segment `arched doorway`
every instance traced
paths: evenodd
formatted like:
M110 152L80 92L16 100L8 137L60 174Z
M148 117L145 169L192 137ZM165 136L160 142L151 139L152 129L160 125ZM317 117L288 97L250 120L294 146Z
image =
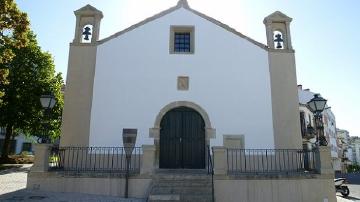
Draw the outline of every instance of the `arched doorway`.
M198 112L191 108L185 107L177 107L167 112L163 117L160 124L160 151L159 168L170 168L174 169L178 168L193 169L205 169L205 123L202 117Z

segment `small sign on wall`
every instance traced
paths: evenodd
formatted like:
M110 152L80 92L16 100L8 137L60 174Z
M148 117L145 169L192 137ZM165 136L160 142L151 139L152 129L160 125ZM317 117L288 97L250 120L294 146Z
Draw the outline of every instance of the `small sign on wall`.
M137 129L135 129L123 128L123 144L125 148L126 157L131 156L131 152L132 153L135 146L137 134Z
M179 76L177 80L177 89L180 90L185 91L189 90L189 77L187 76Z

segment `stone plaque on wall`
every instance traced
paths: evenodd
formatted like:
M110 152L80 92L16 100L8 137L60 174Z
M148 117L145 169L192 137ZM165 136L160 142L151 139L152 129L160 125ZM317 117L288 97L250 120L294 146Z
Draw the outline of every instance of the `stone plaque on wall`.
M224 147L228 148L237 149L243 149L245 148L245 144L244 135L223 135L223 143Z
M177 88L178 90L182 90L184 91L189 90L189 77L185 76L179 76L177 80Z

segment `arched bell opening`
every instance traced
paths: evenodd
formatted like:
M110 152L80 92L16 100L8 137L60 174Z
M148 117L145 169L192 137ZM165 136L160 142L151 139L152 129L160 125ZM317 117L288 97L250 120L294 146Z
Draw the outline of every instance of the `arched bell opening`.
M284 36L283 32L279 30L275 30L273 33L273 37L274 45L275 49L285 49Z
M81 43L90 43L92 42L93 32L93 25L89 24L87 24L83 26L82 31L81 39Z

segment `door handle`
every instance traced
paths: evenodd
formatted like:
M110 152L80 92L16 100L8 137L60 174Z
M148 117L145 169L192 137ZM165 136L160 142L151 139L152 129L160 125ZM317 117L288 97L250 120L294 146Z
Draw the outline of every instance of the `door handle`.
M179 141L180 139L180 144L182 142L182 138L180 137Z

